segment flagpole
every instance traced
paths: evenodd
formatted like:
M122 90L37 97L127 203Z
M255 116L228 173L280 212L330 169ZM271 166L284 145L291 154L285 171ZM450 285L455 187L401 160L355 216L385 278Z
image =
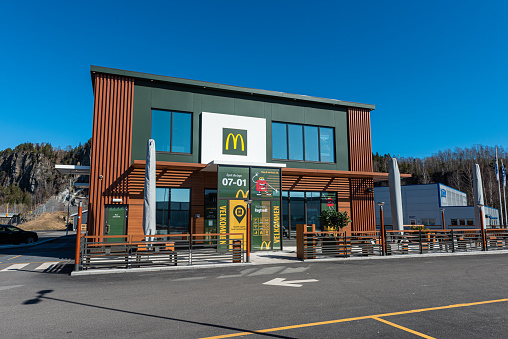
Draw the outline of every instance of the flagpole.
M501 161L502 163L502 171L503 185L504 203L504 208L505 224L505 228L508 227L508 218L506 200L506 173L503 161Z
M499 196L499 202L500 220L500 227L503 222L504 218L503 217L503 212L501 195L500 180L499 176L498 161L498 157L497 148L496 146L495 165L495 170L496 178L498 182Z

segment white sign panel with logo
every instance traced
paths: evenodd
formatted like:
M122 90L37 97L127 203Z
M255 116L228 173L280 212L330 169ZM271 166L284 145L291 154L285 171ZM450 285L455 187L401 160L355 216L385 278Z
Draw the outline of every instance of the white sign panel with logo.
M266 120L263 118L257 118L214 113L207 112L203 112L201 120L201 163L207 164L213 161L229 161L241 163L266 163Z

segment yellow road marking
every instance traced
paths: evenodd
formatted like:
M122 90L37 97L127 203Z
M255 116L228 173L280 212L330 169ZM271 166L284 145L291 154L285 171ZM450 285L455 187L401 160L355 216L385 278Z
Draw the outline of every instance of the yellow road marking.
M15 256L11 258L7 259L8 260L14 259L19 257L22 255L17 255L19 256Z
M372 318L374 319L389 325L403 330L411 333L424 338L431 339L435 339L435 338L424 334L420 332L415 331L397 324L387 321L387 320L375 317Z
M508 301L508 298L504 299L501 299L477 302L456 304L451 305L428 308L396 312L372 315L341 319L310 323L293 325L281 327L258 330L256 330L249 332L245 332L216 336L201 338L202 339L212 339L227 338L262 333L273 332L291 329L309 327L353 321L357 320L372 319L397 315L416 313L430 311L471 306L494 303L503 302Z

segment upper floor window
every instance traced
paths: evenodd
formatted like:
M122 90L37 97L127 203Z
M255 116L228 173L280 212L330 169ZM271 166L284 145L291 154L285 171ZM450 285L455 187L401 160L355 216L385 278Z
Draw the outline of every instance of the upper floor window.
M176 153L191 153L192 118L192 114L190 113L158 110L153 109L152 112L152 120L151 137L155 140L156 150L157 151Z
M272 122L272 158L276 159L308 161L317 162L335 162L334 137L334 129L329 127L325 127L306 125Z

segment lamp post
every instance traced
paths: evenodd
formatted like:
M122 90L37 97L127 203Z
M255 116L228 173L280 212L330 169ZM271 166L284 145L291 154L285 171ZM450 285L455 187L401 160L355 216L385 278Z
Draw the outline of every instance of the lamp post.
M477 206L479 209L480 217L480 221L481 231L482 241L483 251L485 251L487 250L486 241L486 236L484 222L484 217L482 207L485 205L481 204L477 204Z
M68 210L67 219L66 232L66 236L68 235L69 225L70 211L71 195L71 191L72 179L69 179L69 186L68 203Z
M443 222L442 229L445 230L446 228L445 217L444 213L445 209L443 208L439 209L441 210L442 216L442 224Z
M247 220L246 239L246 262L250 263L250 226L251 212L251 208L252 200L248 199L243 200L247 203Z
M81 238L81 234L82 214L82 203L83 202L79 201L78 209L78 213L76 229L76 237L75 258L75 271L79 271L80 256L81 242L80 244Z
M377 204L380 208L380 213L381 231L381 239L382 255L385 255L386 253L385 233L385 229L383 212L383 208L384 202L378 202Z

